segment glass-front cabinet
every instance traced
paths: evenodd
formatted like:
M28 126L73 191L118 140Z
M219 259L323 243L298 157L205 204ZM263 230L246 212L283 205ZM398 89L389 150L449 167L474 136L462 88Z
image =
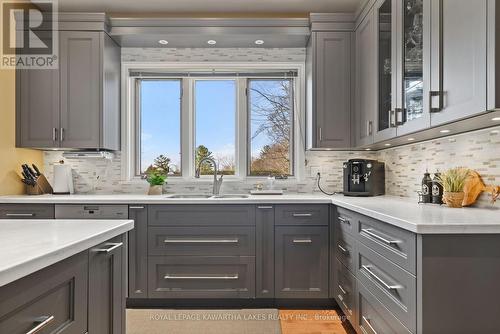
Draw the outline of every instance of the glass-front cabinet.
M382 141L396 136L396 118L395 109L397 104L396 83L396 67L397 49L394 47L397 42L395 31L395 21L393 18L396 8L396 4L398 0L379 0L375 5L377 25L377 68L378 78L377 83L378 87L377 98L377 111L374 138L374 142Z
M427 87L425 83L427 79L428 57L424 52L427 43L429 43L426 33L430 21L428 17L430 0L379 0L374 7L377 14L378 76L378 108L376 129L374 142L378 142L427 128L430 124L430 117L428 105Z

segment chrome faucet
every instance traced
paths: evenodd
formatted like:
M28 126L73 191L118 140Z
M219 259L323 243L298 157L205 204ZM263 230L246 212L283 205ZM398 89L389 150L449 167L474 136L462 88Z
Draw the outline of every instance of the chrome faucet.
M206 161L210 162L214 167L214 171L213 190L213 195L218 197L220 190L223 180L223 174L218 180L217 177L217 165L214 159L213 159L209 157L206 157L201 159L195 171L195 178L199 178L200 177L201 165Z

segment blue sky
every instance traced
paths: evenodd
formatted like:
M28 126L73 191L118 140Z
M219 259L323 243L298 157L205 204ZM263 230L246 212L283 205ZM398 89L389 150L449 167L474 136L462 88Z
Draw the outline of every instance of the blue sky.
M158 155L163 154L170 158L172 164L180 166L180 80L143 80L141 86L141 118L142 136L141 149L142 153L141 158L142 170L146 169ZM236 93L236 82L232 80L198 80L195 87L196 136L195 141L197 145L206 145L216 158L222 156L234 158L235 151ZM252 155L256 156L263 146L270 143L266 135L262 134L252 141ZM259 84L272 89L273 81L259 81ZM250 127L254 130L258 125L254 121Z

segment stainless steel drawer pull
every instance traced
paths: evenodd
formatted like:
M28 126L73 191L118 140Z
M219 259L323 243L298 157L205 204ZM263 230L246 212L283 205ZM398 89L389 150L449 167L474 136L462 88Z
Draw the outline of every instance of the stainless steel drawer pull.
M293 243L312 243L312 240L310 239L293 239Z
M339 244L337 245L340 250L345 254L347 254L350 252L345 248L343 247Z
M256 208L261 209L273 209L273 206L259 206Z
M38 323L35 327L30 330L31 331L26 332L26 334L34 334L39 332L42 330L52 322L55 318L52 314L51 316L47 316L41 317L34 322L37 323Z
M370 329L374 334L378 334L376 330L374 329L369 320L370 319L368 319L364 316L362 316L363 319L366 323Z
M109 253L118 248L122 246L123 246L123 242L119 242L121 243L110 243L106 244L112 247L107 248L98 249L94 249L95 252L104 253Z
M389 240L373 232L372 229L363 229L360 231L364 232L369 235L380 241L384 242L386 244L391 245L401 243L401 241L397 240Z
M339 284L338 286L341 291L344 295L347 295L347 293L343 287Z
M362 265L362 268L366 270L365 271L382 285L388 290L396 290L401 288L401 286L399 285L391 285L387 284L384 280L379 277L372 271L371 272L371 267L370 267L366 265Z
M292 216L295 217L311 217L312 215L312 213L293 213Z
M342 223L349 225L350 225L350 221L347 219L341 216L338 216L338 220Z
M236 280L240 277L239 276L238 274L231 275L213 276L181 276L166 274L163 279L172 280L178 279L185 280L232 280Z
M143 209L146 207L142 206L129 206L129 209L137 209L138 210Z
M32 217L36 215L33 213L6 213L6 216L9 217Z
M166 239L165 238L164 243L239 243L239 239Z

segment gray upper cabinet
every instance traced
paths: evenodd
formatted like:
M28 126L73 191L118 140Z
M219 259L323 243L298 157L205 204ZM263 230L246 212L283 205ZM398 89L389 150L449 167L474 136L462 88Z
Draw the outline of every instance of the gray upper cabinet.
M60 31L59 36L59 70L18 70L16 78L16 100L17 118L16 133L17 147L40 148L102 149L115 150L120 149L120 47L103 31Z
M465 118L487 111L487 40L488 6L491 1L483 0L472 1L464 0L444 0L432 3L432 26L437 28L432 30L432 90L436 96L432 100L432 108L431 125L435 126Z
M62 147L75 148L96 148L100 146L100 116L101 112L100 103L101 97L100 84L100 64L101 34L105 34L98 32L74 31L62 31L60 35L60 53L61 99L60 138Z
M356 75L355 106L354 131L356 142L356 146L365 146L373 143L374 123L374 119L376 115L377 99L375 87L377 87L377 59L376 54L377 50L376 45L376 26L375 13L371 10L358 25L355 33L356 39Z
M351 146L351 86L352 32L340 32L322 31L312 33L308 54L312 59L312 93L310 106L314 112L312 112L312 148L347 148Z

